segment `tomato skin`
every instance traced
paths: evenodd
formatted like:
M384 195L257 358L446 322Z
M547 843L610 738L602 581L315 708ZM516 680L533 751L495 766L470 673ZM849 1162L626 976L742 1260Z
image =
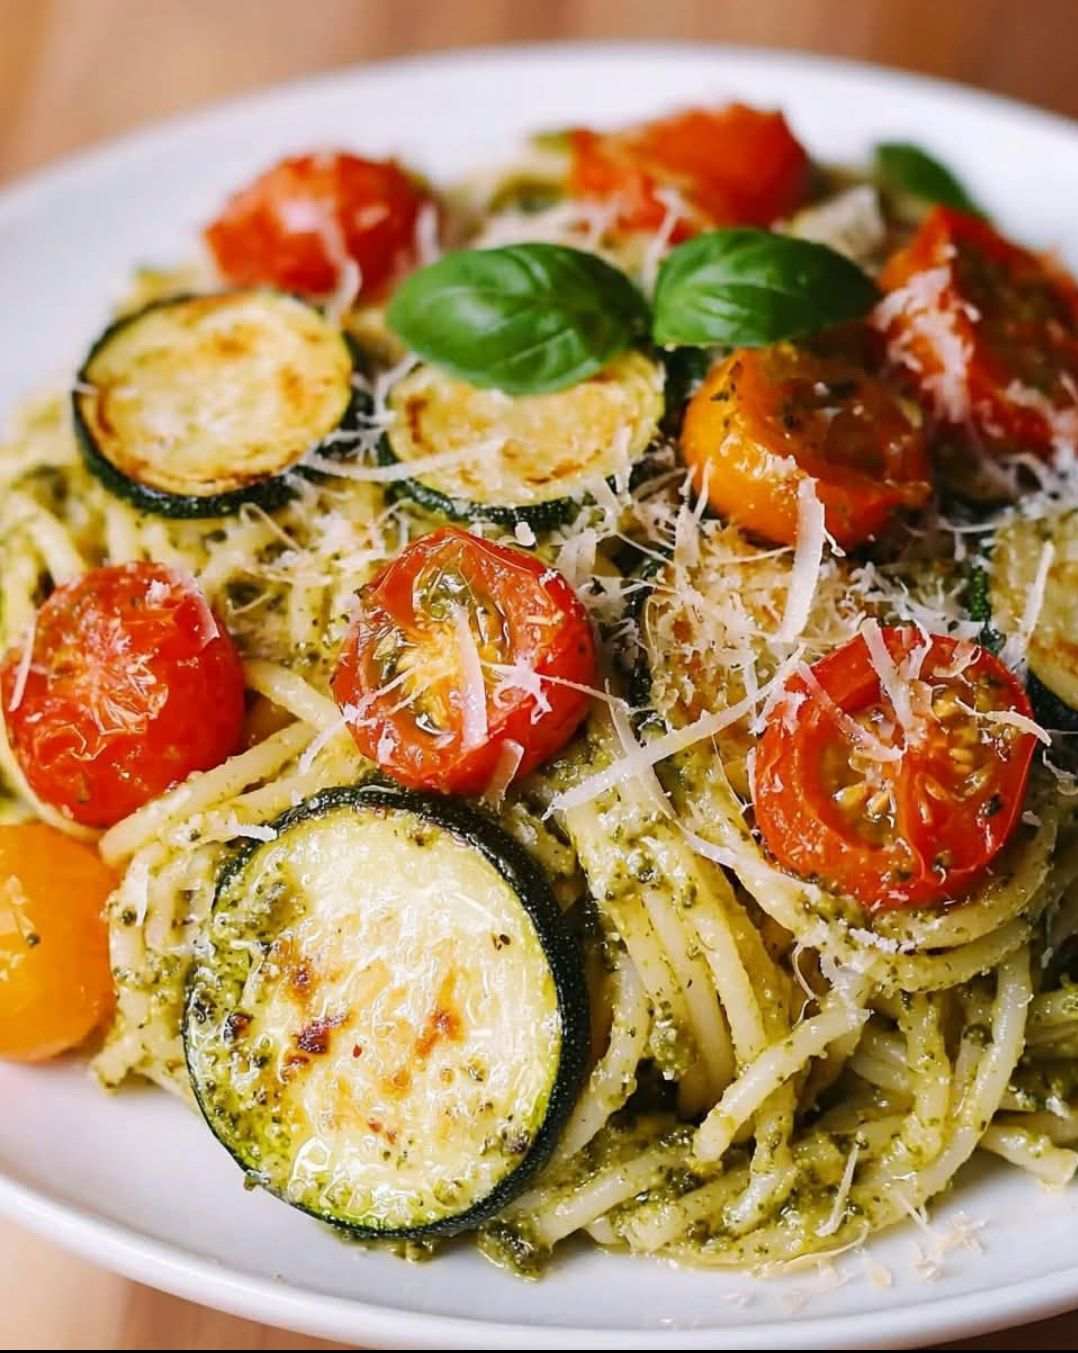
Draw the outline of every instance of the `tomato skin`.
M676 224L672 238L675 243L700 229L721 225L765 225L791 212L806 195L810 166L806 152L790 131L783 115L734 103L718 109L693 109L619 133L601 134L586 130L573 132L570 192L575 196L620 202L619 226L625 230L657 230L668 210L655 190L670 186L679 190L693 216Z
M238 750L242 734L245 693L242 665L229 636L210 611L194 583L162 565L142 562L98 568L55 590L39 611L33 638L33 654L21 698L17 698L21 653L10 652L0 669L0 684L8 737L19 765L35 795L80 824L107 828L194 771L210 769Z
M360 591L355 618L343 644L332 688L340 706L352 715L349 726L360 751L405 785L449 793L480 794L489 786L509 741L524 749L514 777L525 775L564 746L588 711L588 694L551 681L541 681L542 704L522 688L497 689L498 676L484 670L487 735L477 746L465 746L463 684L452 607L464 606L482 660L509 665L520 662L537 674L591 687L598 677L595 642L585 610L565 578L531 554L478 538L456 527L443 527L415 541ZM383 694L381 690L396 678L397 686Z
M858 751L825 698L821 700L801 676L795 676L785 688L796 704L788 711L780 701L759 745L754 770L754 802L757 824L771 854L792 873L818 881L858 899L870 910L938 905L961 897L984 873L1013 832L1021 812L1035 743L1034 735L1011 726L981 722L949 702L952 696L979 709L1006 710L1031 718L1029 700L1019 681L987 650L970 644L972 660L961 674L953 675L959 641L934 635L918 677L930 690L922 702L923 732L910 746L899 733L879 740L903 750L899 761L874 763L868 780L855 766ZM881 693L881 681L860 635L812 666L813 677L835 706L870 729L894 727L894 709ZM915 627L882 628L883 641L896 665L908 660L923 640ZM873 819L868 803L878 791L886 801Z
M876 315L897 363L909 369L925 400L952 432L992 452L1032 451L1048 457L1059 438L1057 414L1078 425L1078 286L1063 270L1004 238L985 221L950 208L937 207L926 218L912 240L888 260L879 281L886 292L897 293L919 277L928 279L929 308L895 309L895 301L885 297ZM952 347L965 356L956 360L950 356Z
M329 295L338 284L342 262L349 258L360 266L363 296L375 294L414 261L416 219L427 198L394 161L370 161L347 153L300 156L283 160L233 195L218 218L205 230L205 237L223 276L235 286L269 285L311 296Z
M809 477L824 508L827 530L844 549L873 538L898 509L921 506L931 494L929 461L918 417L883 382L853 360L842 356L821 356L787 342L762 349L738 349L713 368L693 396L684 415L680 445L699 491L706 482L709 501L717 512L760 537L779 544L797 544L799 485Z
M0 1058L33 1061L49 1058L83 1042L112 1010L113 994L104 906L117 881L93 849L40 822L0 826Z

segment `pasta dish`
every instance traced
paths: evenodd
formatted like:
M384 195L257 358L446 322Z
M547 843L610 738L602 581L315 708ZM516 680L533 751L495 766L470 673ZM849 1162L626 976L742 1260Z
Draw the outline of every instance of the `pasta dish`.
M678 112L629 128L540 133L513 162L440 186L397 164L329 150L283 160L235 193L204 233L204 260L139 272L69 384L19 411L0 450L0 1056L36 1061L82 1046L105 1089L148 1078L199 1112L247 1182L355 1238L421 1253L468 1234L495 1263L534 1276L568 1238L704 1266L764 1267L845 1250L923 1211L979 1150L1063 1188L1078 1160L1078 288L1058 260L1006 237L948 169L915 145L888 142L859 170L814 160L780 113L735 105Z

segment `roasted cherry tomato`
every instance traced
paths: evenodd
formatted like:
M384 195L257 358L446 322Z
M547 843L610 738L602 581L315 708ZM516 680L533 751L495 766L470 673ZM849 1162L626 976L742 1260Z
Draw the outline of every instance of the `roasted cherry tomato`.
M232 197L219 218L206 229L206 239L224 278L239 287L266 283L290 291L319 296L334 292L349 262L358 265L363 295L371 296L414 260L417 215L428 198L394 161L368 161L346 153L326 153L285 159Z
M872 909L939 905L962 896L979 879L1008 840L1021 812L1036 738L1019 721L1031 717L1029 700L1017 679L985 648L947 637L925 636L913 626L878 631L886 662L860 635L790 682L759 745L755 765L754 801L757 824L772 855L789 871L846 893Z
M736 350L712 370L689 402L683 421L680 448L699 489L705 485L711 505L719 513L757 535L782 545L797 542L800 484L810 478L824 507L827 530L845 548L875 536L897 509L921 506L930 494L929 465L917 407L900 399L886 384L852 359L817 354L785 342L768 348Z
M8 736L19 765L35 795L79 823L102 828L111 825L192 772L213 767L237 750L241 740L244 714L244 677L233 643L192 580L156 563L130 563L93 570L54 591L39 611L28 666L19 650L8 655L0 672L0 684Z
M731 224L764 225L791 212L803 199L810 179L807 153L791 133L781 113L760 111L736 102L723 108L691 110L619 133L601 134L581 129L573 133L570 190L575 196L619 202L619 224L625 230L656 230L668 212L660 190L676 188L689 216L676 224L672 237L676 242L698 229Z
M1043 455L1078 441L1078 285L1060 269L1003 238L985 221L942 206L931 212L909 244L888 260L880 279L888 293L877 311L877 322L887 335L893 360L909 369L930 406L944 422L960 428L977 444L998 452L1030 450Z
M40 822L0 826L0 1058L33 1061L51 1057L82 1042L111 1010L113 996L104 908L116 881L95 850Z
M355 619L344 642L333 686L360 751L405 785L463 794L482 793L494 780L525 774L564 746L586 713L589 696L575 687L595 685L597 673L596 647L586 612L564 577L531 554L486 541L456 527L445 527L417 540L360 591Z

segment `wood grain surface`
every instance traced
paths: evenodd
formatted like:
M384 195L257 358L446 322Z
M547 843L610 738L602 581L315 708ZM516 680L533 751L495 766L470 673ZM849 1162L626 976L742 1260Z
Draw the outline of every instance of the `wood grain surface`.
M301 0L0 0L0 181L102 138L201 103L316 71L398 55L475 44L578 38L637 38L727 41L797 48L890 64L976 84L1078 117L1078 0ZM102 1272L5 1223L0 1223L0 1347L7 1349L317 1349L332 1345L221 1315ZM1078 1347L1078 1314L961 1344L955 1348L1072 1349Z

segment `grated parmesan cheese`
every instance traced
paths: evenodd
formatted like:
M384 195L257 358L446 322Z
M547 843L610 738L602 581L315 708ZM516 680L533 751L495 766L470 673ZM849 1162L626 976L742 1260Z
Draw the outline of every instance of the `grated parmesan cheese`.
M920 375L922 387L932 400L937 415L950 423L961 424L968 422L971 410L968 369L971 354L969 341L960 329L960 320L974 321L979 317L971 306L953 306L950 297L954 295L950 266L941 266L915 273L904 286L886 295L875 308L871 321L874 327L890 335L888 349L891 361ZM920 345L932 354L936 369L926 372L916 350ZM901 318L905 322L894 332L895 321Z
M855 1141L849 1153L829 1217L816 1230L816 1236L826 1237L836 1233L845 1218L847 1203L855 1172L860 1149L859 1143Z
M800 637L809 619L819 578L825 543L825 509L817 494L814 478L806 476L798 486L798 523L796 547L783 616L776 637L783 642L791 642Z
M524 756L524 747L517 741L507 738L500 747L498 759L482 797L482 803L497 810L503 802L507 791L518 771Z
M7 708L9 713L14 713L20 706L24 696L33 658L33 652L36 634L37 616L36 611L32 617L24 638L19 660L15 670L14 681L11 695Z
M1013 670L1024 662L1030 639L1034 632L1043 607L1049 574L1055 555L1055 544L1049 539L1043 544L1035 573L1017 630L1007 638L1000 656L1002 662Z
M480 746L486 741L488 730L486 691L479 652L466 610L462 607L455 607L453 611L453 621L460 659L462 681L461 692L462 734L462 748L467 751Z

